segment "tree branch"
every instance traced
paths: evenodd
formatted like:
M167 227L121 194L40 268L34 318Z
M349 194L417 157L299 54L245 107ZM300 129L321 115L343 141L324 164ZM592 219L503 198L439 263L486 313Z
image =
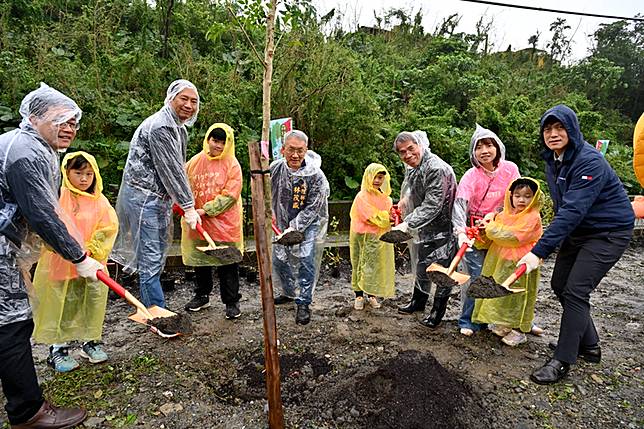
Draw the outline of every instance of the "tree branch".
M259 54L250 37L242 24L237 18L229 2L227 2L226 5L228 11L244 35L248 42L252 50L260 63L265 70L267 65L263 58Z

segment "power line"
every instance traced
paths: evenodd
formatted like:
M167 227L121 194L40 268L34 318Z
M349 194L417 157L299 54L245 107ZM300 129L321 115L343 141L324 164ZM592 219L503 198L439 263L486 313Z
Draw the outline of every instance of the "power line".
M551 12L574 15L593 17L614 19L621 20L644 21L644 18L634 17L628 17L609 15L596 14L590 13L560 10L554 9L534 7L532 6L516 5L484 0L461 0L461 1L498 6L531 10L547 12Z

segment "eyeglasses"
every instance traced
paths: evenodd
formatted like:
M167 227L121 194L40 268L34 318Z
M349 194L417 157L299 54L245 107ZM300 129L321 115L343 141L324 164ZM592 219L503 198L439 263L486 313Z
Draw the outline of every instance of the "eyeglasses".
M68 129L72 131L78 131L80 127L80 123L76 122L62 122L64 123L57 124L60 129Z

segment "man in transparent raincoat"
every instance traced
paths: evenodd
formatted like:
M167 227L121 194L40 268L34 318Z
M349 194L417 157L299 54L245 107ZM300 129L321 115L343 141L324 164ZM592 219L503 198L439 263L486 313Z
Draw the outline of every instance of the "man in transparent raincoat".
M166 305L160 282L160 277L172 239L172 203L176 202L185 212L184 220L193 230L201 220L195 208L193 196L184 167L188 140L187 126L192 126L196 121L199 108L199 97L196 87L188 80L176 80L168 87L166 99L162 108L143 122L136 130L130 144L130 148L116 205L116 209L119 220L119 233L111 257L129 273L138 272L141 298L144 305L165 307Z
M410 303L398 308L399 312L406 314L424 310L432 282L428 279L426 270L428 266L435 262L447 267L455 255L456 244L452 231L452 212L457 184L456 178L451 167L436 155L431 152L426 134L420 130L412 132L401 132L394 141L394 149L407 167L401 189L399 205L404 221L392 229L410 232L413 237L409 244L411 260L415 277L413 293ZM420 322L429 327L435 327L441 322L446 310L451 288L436 288L431 313Z
M319 155L308 149L308 136L300 130L293 130L285 135L284 144L281 151L284 157L273 162L270 167L272 186L272 208L274 220L279 230L284 234L294 230L304 234L304 241L297 245L289 246L273 244L273 282L281 287L282 293L275 298L275 305L295 301L297 305L296 323L304 325L309 324L311 315L309 307L312 301L313 291L317 283L328 223L328 208L329 186L326 178L320 167L321 159ZM299 287L299 296L295 293Z
M23 100L20 107L22 121L19 128L0 136L0 247L0 377L6 402L5 408L12 428L55 428L76 426L86 418L86 411L79 409L65 409L54 407L44 400L38 382L33 362L30 339L34 327L23 272L28 270L38 255L27 255L29 247L26 243L28 229L43 239L48 246L65 259L75 264L76 270L81 277L97 281L96 272L103 268L102 264L87 255L81 240L72 235L63 220L57 194L61 176L57 152L64 152L76 136L82 112L74 101L51 87L42 83L40 88L28 94Z

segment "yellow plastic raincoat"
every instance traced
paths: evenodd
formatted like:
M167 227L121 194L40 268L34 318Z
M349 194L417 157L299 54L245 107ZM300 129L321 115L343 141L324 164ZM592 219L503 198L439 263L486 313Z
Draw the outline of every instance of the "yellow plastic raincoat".
M233 246L243 252L242 209L241 195L242 183L242 173L240 165L235 156L234 132L231 127L223 123L215 123L206 132L203 143L203 150L188 161L186 168L188 178L195 202L195 209L204 209L207 215L202 217L202 225L206 231L217 244ZM208 246L207 242L201 238L197 231L192 230L182 218L182 237L181 244L183 264L189 266L221 266L224 262L195 248L198 246ZM209 155L208 135L216 128L220 128L224 130L227 136L224 148L220 155L213 157Z
M38 263L33 282L35 297L32 301L33 315L35 326L33 337L38 342L48 344L62 343L74 340L88 341L101 339L108 292L108 287L100 282L93 282L79 277L73 264L52 251L48 248L44 248ZM84 152L75 152L65 155L62 164L63 180L59 202L64 213L73 225L68 225L68 229L79 231L88 254L97 260L105 263L113 246L118 230L118 220L115 211L102 193L103 184L95 158L91 155ZM93 194L76 189L68 180L66 167L69 161L76 156L82 156L88 161L95 173L95 185Z
M485 233L491 243L484 262L481 274L493 278L499 284L506 280L516 269L516 262L531 250L543 233L539 211L543 200L543 195L536 180L526 177L514 180L527 179L533 181L537 186L538 190L527 208L516 215L510 203L510 186L506 191L503 211L486 227ZM472 320L477 323L490 323L508 326L526 332L530 332L534 316L534 309L540 274L538 268L528 274L524 274L512 287L517 288L524 288L526 292L513 294L502 298L486 299L476 299Z
M351 220L350 233L350 253L352 268L352 290L357 291L363 291L367 294L382 297L390 297L395 295L394 274L395 268L393 244L380 241L379 237L390 229L389 211L392 206L390 180L390 175L382 164L372 163L366 169L362 179L361 190L353 201L350 213ZM374 188L373 183L375 177L378 173L385 171L385 180L379 189Z

